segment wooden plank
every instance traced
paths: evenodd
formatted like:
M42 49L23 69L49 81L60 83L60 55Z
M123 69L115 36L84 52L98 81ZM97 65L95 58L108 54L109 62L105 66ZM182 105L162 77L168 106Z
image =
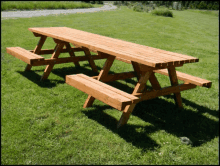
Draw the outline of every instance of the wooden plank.
M46 40L47 36L41 36L41 37L36 47L35 48L33 53L38 54L40 53L38 52L40 52L42 47Z
M128 53L135 54L135 56L138 56L144 58L148 57L149 53L150 52L146 52L146 50L142 50L142 52L138 51L140 49L138 48L137 52L134 52L134 48L131 49L130 47L126 48L126 50L120 49L122 48L116 39L114 43L109 43L109 39L108 41L103 40L101 41L97 40L98 37L89 37L91 36L90 34L86 35L79 35L80 32L77 33L77 36L76 34L72 34L68 32L67 32L64 34L62 31L61 35L69 35L73 38L76 39L76 38L85 40L86 41L93 41L93 43L95 43L99 45L101 45L106 44L104 45L112 48L110 49L114 49L122 51L126 51ZM168 62L169 65L177 64L180 62L170 62L172 61L167 58L169 57L163 57L163 55L161 55L158 57L154 56L156 55L151 54L151 59L155 59L153 60L155 61L163 59L164 62ZM55 31L50 31L56 33L56 29ZM60 31L62 30L60 27ZM143 55L145 56L140 56Z
M136 94L137 93L142 93L143 88L145 87L146 83L153 71L154 70L149 70L151 71L148 71L142 74L139 80L139 81L135 87L133 92L132 95ZM118 128L126 124L136 104L134 103L130 105L127 105L123 111L122 115L117 125L117 129Z
M88 59L89 64L93 71L97 73L98 73L98 71L94 61L92 58L91 54L88 48L83 48L84 50L85 55Z
M181 84L174 86L166 87L159 90L153 90L149 92L143 93L145 94L141 93L135 93L132 95L139 97L140 99L140 101L152 99L160 96L170 95L172 93L176 93L181 91L188 90L194 88L196 88L196 85L188 83L184 83L186 84Z
M57 28L53 28L51 29L50 27L50 31L54 31L54 33L61 33L57 31L59 30L59 31L63 29L63 32L65 28L67 33L68 31L68 34L67 35L61 34L65 37L66 37L72 33L73 34L75 33L76 34L81 38L83 37L81 36L79 36L79 32L81 32L78 30L75 30L70 28L62 27L55 27ZM90 33L81 31L84 35L85 34L84 36L88 37L86 36L96 35L97 37L95 38L98 38L98 36L95 34ZM177 57L181 59L182 58L186 58L186 56L184 55L179 54L177 54L182 56ZM198 59L190 56L188 56L186 60L188 60L189 58ZM147 46L138 45L138 47L145 47L146 50ZM111 38L110 37L108 41L110 41L110 39L113 40L115 40ZM138 44L131 43L132 45L136 45ZM129 47L131 46L127 44L128 48ZM103 37L101 38L107 38L105 37L101 36ZM116 39L114 39L118 41L120 40ZM149 51L151 48L148 48ZM48 31L45 29L44 29L44 30ZM168 55L169 58L170 55ZM171 56L172 58L173 56L173 55ZM77 31L77 33L75 32ZM124 40L123 42L125 42ZM129 43L131 42L127 42ZM155 50L154 51L155 53Z
M41 78L41 81L48 78L49 75L54 65L54 63L52 64L47 65ZM60 43L56 45L55 50L55 51L52 55L51 59L55 58L59 58L58 57L60 54L60 50L63 48L64 44L65 43Z
M68 63L72 62L87 61L88 59L88 58L84 56L81 56L77 57L73 57L57 58L45 59L44 61L40 61L34 62L33 61L32 66L39 66L43 65L56 64ZM107 59L104 57L100 57L102 56L95 55L94 57L93 55L93 60Z
M168 68L168 72L170 80L172 86L174 86L178 85L178 81L176 73L175 67L171 67L173 68ZM174 98L176 105L180 108L182 108L183 107L182 102L182 100L180 92L175 92L174 94Z
M153 67L157 67L163 65L167 65L167 63L162 62L154 60L151 60L153 59L147 57L145 58L141 58L136 55L133 55L119 51L115 50L113 50L107 46L102 46L95 44L92 42L87 41L80 39L75 39L74 37L74 41L72 36L64 36L56 34L56 35L48 30L48 31L43 30L38 28L39 29L35 28L36 29L31 28L31 30L29 27L29 30L34 31L38 31L38 32L51 37L66 41L68 42L77 44L89 48L87 49L92 49L107 53L111 55L118 56L122 58L127 59L138 62L139 63L149 65Z
M54 51L54 49L43 49L45 50L41 50L38 55L52 54ZM80 48L71 47L71 51L74 52L84 51L84 49ZM59 52L62 53L66 53L70 51L67 49L63 49ZM33 50L27 50L33 53L35 51Z
M141 45L135 44L130 42L126 42L121 40L111 38L99 35L86 32L69 28L70 33L71 32L75 32L79 38L83 38L84 37L87 39L91 40L95 40L95 42L99 42L97 41L103 42L110 45L117 44L113 46L115 47L119 46L120 47L119 49L123 47L123 46L127 47L126 49L130 51L136 49L142 51L140 52L145 54L148 53L157 54L161 57L157 57L159 58L172 59L178 61L183 64L183 63L196 62L195 60L198 59L193 57L187 56L180 54L176 53L172 53L172 54L164 50L155 49L150 47L144 47ZM61 31L61 28L60 29ZM130 49L132 50L129 50ZM187 60L186 58L187 57Z
M106 61L104 65L102 70L100 72L97 80L101 81L105 76L107 76L111 66L112 66L113 62L115 58L114 56L109 56ZM84 104L83 108L89 107L92 106L93 103L95 99L93 96L89 95Z
M137 78L137 80L139 80L141 76L141 72L139 64L133 61L131 61L131 63L135 72L135 74Z
M39 54L40 51L43 45L44 44L47 37L48 36L40 35L42 34L32 33L37 37L41 36L40 37L39 41L33 52L35 54ZM30 71L32 67L30 64L28 64L25 69L25 71Z
M168 66L162 66L156 67L152 67L141 64L139 64L141 71L148 71L149 69L153 69L154 70L168 68ZM132 63L130 62L132 61L128 60L122 58L116 57L116 61L117 60L130 64ZM180 67L184 65L182 64L178 64L176 65L171 65L175 67Z
M137 48L141 48L146 49L152 51L154 51L154 53L161 52L162 52L169 55L180 57L183 58L181 57L191 60L195 60L197 61L198 59L194 57L186 55L181 54L168 51L155 48L151 47L138 44L134 43L133 43L119 39L109 38L111 37L102 36L100 35L87 32L85 32L83 31L70 28L68 28L69 30L73 31L77 31L77 33L78 35L80 31L81 32L87 36L91 36L95 38L101 38L105 40L106 41L113 41L111 42L121 41L122 44L128 46L126 47L130 47L134 48L134 46ZM67 29L67 27L63 27L65 28Z
M118 80L122 80L131 78L135 77L135 72L124 72L122 73L108 74L103 80L102 78L102 82L110 82ZM98 79L98 76L94 76L91 78Z
M68 50L69 54L71 57L75 57L75 55L73 51L72 52L71 47L69 43L65 43L66 49ZM80 67L80 66L79 62L74 62L75 66Z
M115 93L116 93L127 98L131 99L132 103L136 101L137 99L138 101L138 98L132 95L120 90L113 87L109 85L105 84L104 83L92 78L92 77L87 76L83 74L77 74L77 76L81 77L90 81L97 84L102 87L106 89L108 89Z
M210 88L212 84L212 82L208 80L207 80L197 77L184 73L177 71L176 72L178 81L179 80L180 80L194 84L198 86ZM167 69L162 69L158 70L155 70L156 73L159 73L164 75L169 76L168 73Z
M125 103L127 104L131 103L131 100L123 96L118 94L113 91L103 87L104 86L100 86L101 83L104 84L104 83L98 81L95 83L94 84L94 79L91 78L93 81L89 80L77 75L68 75L70 76L66 76L66 83L88 94L93 96L97 99L119 110L123 109L122 108L122 104Z
M31 64L36 61L40 61L44 60L44 58L40 56L34 54L22 48L18 47L8 47L6 48L7 52L8 53L21 60L29 64Z
M161 87L154 73L153 71L149 79L149 80L153 88L153 89L157 90L161 89Z
M34 32L33 33L35 37L40 37L44 35Z
M34 59L42 60L45 58L34 53L32 53L20 47L17 47L15 48L23 53L23 55L27 55L27 57L32 57Z

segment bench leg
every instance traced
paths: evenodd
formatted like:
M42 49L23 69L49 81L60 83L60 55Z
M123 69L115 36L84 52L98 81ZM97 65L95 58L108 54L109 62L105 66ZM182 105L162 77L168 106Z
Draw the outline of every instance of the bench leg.
M137 93L141 93L146 86L146 83L147 81L150 77L153 71L151 70L149 71L145 72L147 73L142 74L138 82L135 87L134 92L133 90L133 94ZM118 128L126 124L127 124L128 118L129 120L130 115L134 109L134 108L136 104L133 104L126 106L124 110L123 109L123 113L117 125L117 129Z
M112 66L113 62L115 58L114 56L109 56L107 59L103 68L100 72L97 80L101 81L103 78L107 76L111 66ZM94 102L95 98L90 95L88 95L88 97L85 102L83 108L86 108L92 106L93 102Z
M127 124L128 118L129 120L130 115L134 109L136 105L137 104L133 104L126 106L119 121L118 120L117 128L119 128L124 125Z
M63 48L64 44L65 43L58 43L55 48L54 50L54 54L53 52L51 59L55 58L59 58L58 57L60 54L60 50ZM41 81L48 78L48 77L50 73L53 68L54 64L50 64L48 65L47 65L44 71L44 73L41 78Z
M39 54L44 43L47 37L48 36L41 36L41 37L38 43L33 52L33 53L38 54ZM31 70L32 66L32 65L27 64L26 69L25 67L25 71L27 71Z
M178 85L178 81L176 73L175 67L170 67L169 69L168 67L169 78L170 76L170 81L172 86ZM174 93L174 99L176 104L179 108L183 108L181 96L180 92L176 92L178 93Z

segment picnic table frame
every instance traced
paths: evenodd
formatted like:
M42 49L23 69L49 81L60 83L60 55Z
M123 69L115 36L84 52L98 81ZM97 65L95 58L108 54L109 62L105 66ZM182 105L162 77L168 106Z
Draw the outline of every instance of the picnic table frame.
M70 43L54 38L53 39L56 44L55 48L54 49L46 50L41 50L43 45L46 40L47 36L44 36L40 34L33 32L33 33L36 37L40 37L39 41L37 45L33 51L29 51L39 55L46 54L52 54L51 58L43 61L39 61L32 65L28 64L27 65L25 69L25 71L26 71L30 70L32 66L47 65L41 78L41 80L47 79L52 69L55 64L66 63L71 62L71 61L78 67L80 66L79 61L81 61L88 60L89 64L94 72L98 72L98 71L94 62L95 59L102 59L106 57L97 56L99 55L91 57L91 53L90 52L87 48L83 47L79 48L75 47L71 48ZM60 53L65 53L68 52L70 56L70 58L59 58ZM78 52L76 51L83 51L85 54L85 56L76 57L74 53L74 52ZM66 49L63 49L65 45Z
M94 72L99 73L93 60L103 59L107 59L102 69L97 76L90 77L80 74L66 76L66 83L88 94L88 96L84 104L84 108L92 106L95 99L98 99L106 103L123 112L117 126L118 128L127 123L130 115L134 109L136 104L143 100L147 100L170 94L174 94L174 99L176 104L179 108L183 108L180 91L196 88L198 86L210 88L211 86L211 81L203 79L176 71L176 67L180 67L187 63L194 63L199 61L199 59L189 56L153 48L103 36L82 31L65 27L52 27L48 28L29 28L33 33L35 37L40 37L40 40L34 50L28 51L18 47L6 48L8 53L28 63L25 69L25 72L31 70L32 66L47 65L41 78L41 80L47 79L55 64L73 62L76 66L80 66L79 61L88 61L90 66ZM132 78L136 77L138 80L131 95L105 84L107 82L124 79ZM131 64L134 71L121 73L109 74L110 69L115 60L119 60ZM171 86L162 88L154 73L159 73L168 76L171 84ZM45 42L47 37L52 37L56 45L54 49L42 50L42 47ZM64 58L59 58L60 53L64 53L69 52L70 57ZM148 79L152 86L152 91L145 90ZM76 57L74 53L77 51L83 51L85 56ZM37 55L42 55L44 54L53 54L49 60ZM183 80L184 84L179 84L177 80ZM98 54L96 55L91 55L90 51ZM70 43L75 46L74 47L70 47Z

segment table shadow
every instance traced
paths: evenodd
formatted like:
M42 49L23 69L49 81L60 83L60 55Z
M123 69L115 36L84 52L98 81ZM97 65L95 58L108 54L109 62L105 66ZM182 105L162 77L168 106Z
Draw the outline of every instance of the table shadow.
M80 74L81 73L91 77L92 76L96 76L99 74L97 73L92 71L92 69L89 69L83 66L78 67L72 66L74 67L65 67L53 69L52 72L53 74L57 75L65 80L66 75Z
M152 126L148 126L144 127L139 125L129 124L129 123L119 129L116 128L118 120L102 111L113 107L108 106L103 106L93 105L94 109L88 110L82 110L83 113L91 119L96 121L110 130L116 133L128 142L133 144L135 146L144 150L151 150L161 146L153 140L147 135L156 131L162 130L173 135L177 137L187 137L193 142L192 146L195 147L200 146L205 143L210 141L215 138L219 136L219 121L210 119L202 114L207 113L217 118L220 116L218 110L212 110L210 109L192 102L182 97L182 100L184 104L193 108L193 110L185 108L181 110L177 109L174 104L165 100L160 98L156 98L151 100L144 101L137 104L132 114L132 115L152 124ZM65 83L65 76L67 75L83 73L89 76L98 75L90 69L83 66L77 68L73 67L65 67L53 69L52 73L57 75L63 78L63 80L55 80L47 79L43 81L40 81L41 76L36 73L38 71L42 71L44 70L24 71L16 71L38 85L42 87L53 87L57 85L57 83ZM132 93L133 88L119 82L116 81L107 83L128 93ZM135 85L136 81L129 79L125 81ZM173 95L163 96L168 99L171 98L173 99ZM98 71L102 69L98 67ZM141 132L137 132L137 128ZM112 72L108 72L111 74Z
M126 125L118 129L116 128L118 121L118 120L104 112L103 111L103 110L108 109L112 109L112 107L107 105L103 106L95 105L95 104L91 107L93 107L93 109L87 110L82 110L82 111L88 118L93 120L104 126L108 129L115 133L125 140L127 141L125 142L131 143L138 148L142 149L144 151L153 150L160 147L160 145L156 143L156 141L152 139L148 136L148 134L157 130L154 126L149 126L145 127L138 125L130 125L129 123ZM147 132L137 132L137 129L141 129Z
M204 112L211 113L215 111L202 106L193 103L186 99L183 99L183 103L197 109L197 112L185 108L181 109L176 108L175 104L159 98L149 100L140 102L136 106L133 112L132 111L132 116L135 116L146 122L150 122L151 126L143 126L131 124L128 124L118 129L116 128L118 120L104 112L102 110L113 108L109 106L101 106L95 105L91 106L95 109L85 110L81 110L87 117L96 121L108 129L117 134L129 143L131 143L135 146L144 150L151 150L161 146L155 142L157 141L151 139L148 135L156 131L162 131L173 135L179 138L181 137L185 137L189 138L192 142L192 147L196 147L200 146L205 143L206 143L219 136L219 122L208 118L199 112ZM174 97L171 94L170 97ZM140 132L137 132L137 128Z
M21 71L17 71L17 72L31 81L41 87L46 88L50 88L54 87L58 84L64 84L65 82L65 76L68 75L77 74L81 73L85 74L89 76L93 76L98 74L96 73L91 70L84 67L76 67L72 66L74 67L65 67L53 69L51 72L52 73L61 77L64 80L61 80L51 79L49 75L49 78L42 81L40 81L41 77L42 76L36 73L39 72L43 72L44 70L45 69L39 70Z

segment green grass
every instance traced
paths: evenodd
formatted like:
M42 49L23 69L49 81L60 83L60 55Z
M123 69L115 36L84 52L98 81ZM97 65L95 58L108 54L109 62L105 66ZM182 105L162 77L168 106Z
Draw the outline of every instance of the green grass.
M188 9L188 11L199 13L211 15L215 16L219 16L219 10L200 10L192 9Z
M121 10L78 14L11 19L1 21L1 106L1 161L2 165L15 164L90 164L140 164L144 165L153 164L176 165L209 164L218 165L219 148L219 103L218 94L219 90L218 61L219 22L216 16L187 11L173 11L174 17L154 17L150 13L136 12L121 6ZM65 75L83 73L89 76L96 75L92 71L87 62L80 62L82 68L75 68L73 63L55 65L47 81L40 82L40 78L46 66L33 67L31 72L24 72L26 64L18 59L6 53L6 47L13 47L18 46L29 50L34 49L39 39L28 30L29 27L58 27L64 26L149 46L192 56L199 58L199 63L186 64L176 70L212 81L212 87L208 89L200 87L181 92L184 109L180 111L176 109L172 95L157 98L137 104L129 120L127 125L117 130L116 125L122 113L97 100L92 107L83 109L83 105L88 95L64 83ZM136 78L129 80L117 81L109 84L130 93L136 84ZM132 66L116 60L111 69L111 72L124 72L132 70ZM168 77L156 74L162 87L169 85ZM53 40L48 38L45 43L43 49L49 49L55 46ZM186 145L181 143L180 137L187 137L192 141L193 145ZM105 60L96 60L96 64L100 71ZM83 54L77 52L77 56ZM45 55L49 58L52 55ZM68 55L63 53L63 57Z
M95 5L89 3L79 2L61 1L3 1L5 2L1 2L1 11L8 10L29 10L46 9L68 9L85 8L100 7L104 5L97 4L93 4Z

